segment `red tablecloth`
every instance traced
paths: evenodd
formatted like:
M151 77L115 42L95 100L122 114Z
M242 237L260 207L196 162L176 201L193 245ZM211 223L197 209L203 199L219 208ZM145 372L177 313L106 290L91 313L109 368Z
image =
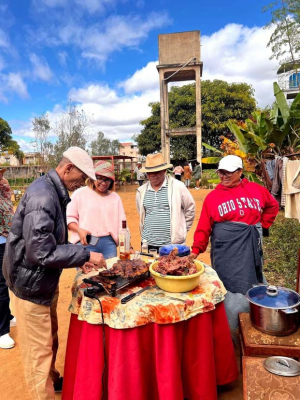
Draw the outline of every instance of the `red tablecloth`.
M118 330L105 326L107 363L104 380L104 400L182 400L186 397L190 400L217 400L217 385L222 385L234 381L238 376L237 366L224 307L222 302L213 311L197 315L189 320L167 325L159 325L154 323L131 329ZM62 400L100 400L102 393L103 349L102 326L89 324L78 320L76 315L72 314L70 325L66 356Z

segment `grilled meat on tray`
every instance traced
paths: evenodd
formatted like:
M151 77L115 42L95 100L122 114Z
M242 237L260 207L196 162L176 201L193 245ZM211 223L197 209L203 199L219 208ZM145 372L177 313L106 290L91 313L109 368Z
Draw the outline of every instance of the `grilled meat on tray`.
M141 275L148 271L149 269L148 265L143 261L139 259L135 260L119 260L115 263L113 265L111 269L99 272L99 276L106 277L110 277L121 276L124 278L133 278L137 276Z

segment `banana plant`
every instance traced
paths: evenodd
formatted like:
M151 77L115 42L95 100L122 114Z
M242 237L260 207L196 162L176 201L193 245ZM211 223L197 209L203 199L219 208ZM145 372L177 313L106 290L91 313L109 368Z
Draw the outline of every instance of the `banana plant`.
M240 126L231 120L227 124L228 128L235 137L241 150L248 154L250 154L258 159L261 159L263 152L271 145L279 155L285 147L289 146L299 139L300 131L300 92L295 98L290 108L289 108L283 92L280 88L277 83L274 83L274 93L276 100L271 111L255 111L252 115L253 119L247 119L244 126Z

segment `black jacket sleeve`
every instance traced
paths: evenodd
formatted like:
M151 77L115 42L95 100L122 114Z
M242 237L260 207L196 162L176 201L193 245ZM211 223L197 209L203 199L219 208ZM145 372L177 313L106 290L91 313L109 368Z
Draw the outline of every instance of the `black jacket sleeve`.
M89 258L89 251L84 247L71 244L58 244L54 234L55 228L55 220L57 223L57 208L48 196L40 194L38 204L34 196L27 201L23 226L23 237L25 241L25 257L28 263L34 266L38 266L50 268L62 268L81 267ZM64 225L64 220L59 222Z

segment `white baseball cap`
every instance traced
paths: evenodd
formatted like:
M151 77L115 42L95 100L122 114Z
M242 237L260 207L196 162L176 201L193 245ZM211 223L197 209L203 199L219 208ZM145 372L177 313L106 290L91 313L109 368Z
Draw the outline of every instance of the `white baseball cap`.
M70 160L71 163L84 173L90 178L94 180L96 180L95 172L92 159L91 158L86 151L78 147L73 146L75 147L71 147L64 152L63 156Z
M237 156L233 155L228 155L221 159L219 163L218 170L223 170L227 171L232 172L236 171L238 169L243 169L243 163L241 158Z

